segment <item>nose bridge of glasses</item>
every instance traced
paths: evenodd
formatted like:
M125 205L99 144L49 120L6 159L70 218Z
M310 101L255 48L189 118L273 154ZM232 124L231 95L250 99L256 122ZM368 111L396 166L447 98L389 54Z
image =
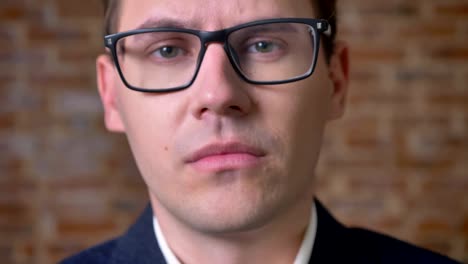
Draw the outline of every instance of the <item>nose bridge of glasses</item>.
M199 35L204 51L202 52L205 53L209 45L213 43L217 43L222 45L226 55L234 68L235 68L233 60L235 61L237 59L235 56L237 54L233 54L229 51L227 42L229 33L226 29L222 29L224 30L212 31L203 31L199 32ZM235 57L233 59L232 56L234 56Z
M217 43L224 44L226 40L227 36L227 34L226 30L219 30L217 31L201 31L199 34L199 36L203 45L205 48L211 43Z

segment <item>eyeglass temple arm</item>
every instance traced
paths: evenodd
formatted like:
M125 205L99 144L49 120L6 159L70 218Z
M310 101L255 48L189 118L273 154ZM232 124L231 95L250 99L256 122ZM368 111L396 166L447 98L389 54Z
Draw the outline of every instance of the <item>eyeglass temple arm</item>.
M317 29L326 36L329 37L332 35L332 30L330 24L326 22L318 22L317 25Z

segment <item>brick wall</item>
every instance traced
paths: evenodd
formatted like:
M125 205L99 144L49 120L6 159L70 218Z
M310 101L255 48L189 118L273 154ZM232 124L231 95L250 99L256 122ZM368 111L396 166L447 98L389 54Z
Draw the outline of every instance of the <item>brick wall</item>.
M340 220L350 225L359 225L383 232L468 262L468 112L468 0L389 1L383 0L348 0L340 3L341 37L350 44L352 67L348 109L345 118L329 126L319 170L317 189L319 196ZM103 127L102 112L95 86L94 59L102 49L100 0L69 1L49 0L0 0L0 258L3 263L49 263L124 231L147 201L144 186L137 172L124 137L107 133Z

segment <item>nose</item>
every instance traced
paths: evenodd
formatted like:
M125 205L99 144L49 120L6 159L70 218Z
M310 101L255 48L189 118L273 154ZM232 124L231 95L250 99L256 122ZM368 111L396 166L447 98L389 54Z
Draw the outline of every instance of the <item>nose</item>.
M237 75L226 54L221 44L213 43L208 46L202 62L196 79L189 90L191 90L190 109L195 118L202 119L211 115L238 117L246 115L251 111L253 104L251 93L250 85L244 81Z

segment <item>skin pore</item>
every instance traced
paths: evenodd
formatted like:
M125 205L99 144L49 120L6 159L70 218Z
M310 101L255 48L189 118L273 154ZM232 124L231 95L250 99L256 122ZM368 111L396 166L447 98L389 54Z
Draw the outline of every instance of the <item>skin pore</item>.
M346 47L339 43L328 65L321 51L314 74L305 80L281 85L261 86L246 83L236 74L220 44L214 43L209 45L196 80L191 87L178 92L155 94L136 92L126 88L121 81L113 64L106 54L97 59L98 85L105 111L105 122L109 130L126 134L140 171L148 187L152 207L170 247L183 263L293 263L309 220L313 191L314 172L326 123L341 116L343 112L348 76ZM123 0L120 7L119 32L135 29L147 21L169 20L194 29L216 30L259 19L282 17L313 17L314 11L309 0L235 0L231 1L203 0L172 1L168 0ZM227 157L215 157L207 161L191 162L198 150L211 145L236 146L238 154ZM239 145L255 150L255 155L246 154Z

